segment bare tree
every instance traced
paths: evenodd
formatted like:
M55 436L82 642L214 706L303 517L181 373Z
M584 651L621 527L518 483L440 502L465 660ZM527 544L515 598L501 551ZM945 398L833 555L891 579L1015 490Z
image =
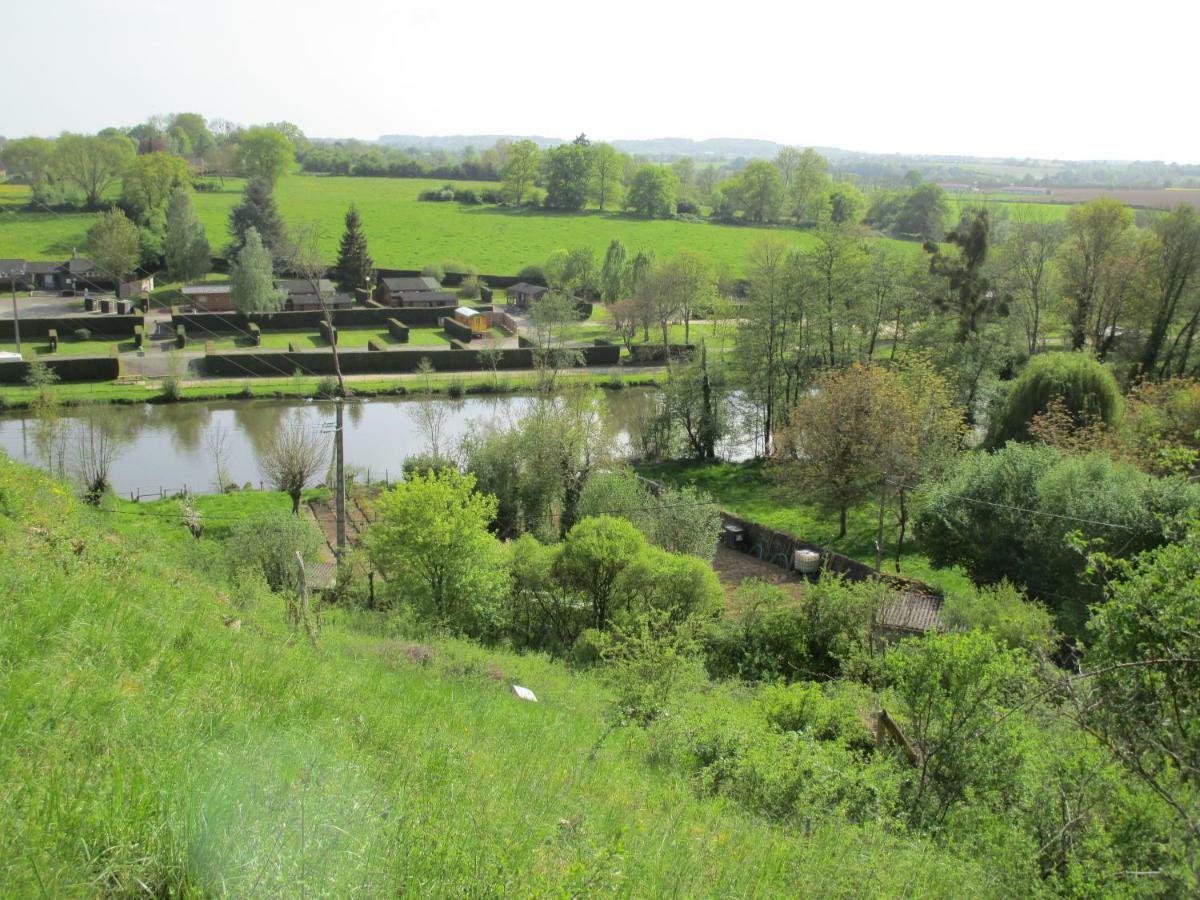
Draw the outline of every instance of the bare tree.
M434 399L417 401L415 405L414 420L418 428L425 439L427 452L434 457L440 457L442 448L442 438L448 418L447 404Z
M94 505L98 504L102 496L110 488L109 473L118 453L118 440L109 426L108 413L103 407L98 406L88 410L75 426L75 443L77 471L84 487L86 501Z
M260 469L275 488L288 494L292 500L294 514L298 515L302 493L309 483L326 466L329 452L328 442L318 430L308 425L300 415L285 420L258 460Z
M227 464L229 456L228 433L220 427L212 427L205 432L205 443L207 450L213 461L218 491L224 492L229 484Z
M289 236L289 247L286 260L287 267L307 282L317 299L331 336L335 334L335 327L332 315L328 307L326 294L322 293L321 284L329 268L325 262L320 250L320 231L318 225L315 224L295 229ZM338 381L340 396L346 396L345 384L340 365L339 351L335 340L330 341L335 376Z

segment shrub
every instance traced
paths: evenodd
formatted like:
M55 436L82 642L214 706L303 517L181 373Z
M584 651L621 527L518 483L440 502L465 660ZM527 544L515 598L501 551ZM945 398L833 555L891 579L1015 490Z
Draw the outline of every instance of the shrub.
M163 400L170 402L176 402L182 398L182 389L181 380L178 376L172 375L165 376L161 383L161 390L160 395Z
M332 399L337 397L340 393L339 384L335 376L325 376L319 380L316 386L316 396L323 399Z
M527 265L520 270L517 274L517 278L521 281L537 284L545 284L545 276L544 271L540 265Z
M981 630L989 633L1000 643L1012 648L1023 648L1033 651L1050 652L1056 641L1053 616L1042 604L1027 600L1022 592L1005 579L996 585L954 592L946 596L940 611L941 620L951 628L963 630Z
M74 330L73 335L74 339L78 341L90 341L92 337L92 332L86 328L82 328Z
M460 203L470 205L478 205L481 201L478 193L472 189L456 189L453 194L454 201Z
M477 271L475 267L454 259L444 259L440 265L443 272L465 275L476 275Z
M481 293L482 284L477 275L470 275L463 280L459 290L459 295L461 299L468 300L478 299Z
M504 202L503 192L498 190L490 189L483 191L480 196L482 203L487 204L499 204Z
M297 551L307 561L315 560L323 541L322 533L306 519L287 512L272 512L253 516L236 525L225 542L226 555L235 570L250 568L259 571L273 590L298 590Z
M181 349L186 347L187 341L185 326L181 324L176 327L176 347Z
M458 470L458 465L453 459L438 455L426 453L413 455L406 457L402 465L403 480L410 481L419 476L423 476L446 469Z
M143 325L134 325L134 342L136 347L140 349L144 347L145 331Z
M419 201L434 202L448 202L455 199L455 191L452 185L445 185L439 189L433 189L421 192L418 196Z
M676 208L677 214L696 216L700 214L700 207L694 202L685 198L678 198L676 202Z
M993 446L1001 446L1009 440L1029 440L1029 428L1035 417L1046 412L1054 400L1060 400L1078 427L1100 422L1109 427L1118 421L1122 408L1119 388L1112 373L1092 356L1081 352L1067 353L1042 353L1031 360L1016 379L996 416L991 432Z
M251 338L252 344L255 346L261 346L262 334L260 326L256 323L250 323L247 329Z
M848 691L827 694L822 685L815 682L803 682L789 685L774 685L764 688L758 699L759 709L768 724L780 731L803 732L818 740L835 742L848 748L866 752L873 748L874 742L859 712L858 698Z
M440 283L444 281L445 277L445 268L436 264L428 264L422 268L421 275L427 277L432 277Z
M451 398L458 399L464 396L465 390L464 384L462 380L458 378L454 378L450 382L447 389L448 394Z

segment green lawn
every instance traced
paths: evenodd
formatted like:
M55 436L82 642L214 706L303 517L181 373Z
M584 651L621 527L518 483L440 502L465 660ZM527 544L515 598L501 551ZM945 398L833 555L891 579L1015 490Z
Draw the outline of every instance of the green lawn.
M868 504L850 511L847 537L838 539L838 514L825 512L816 506L788 496L767 475L762 462L699 464L670 462L640 466L639 471L648 478L676 484L693 484L716 497L724 510L837 552L870 565L874 564L878 507ZM969 586L969 581L962 571L935 568L920 552L919 544L912 539L912 527L910 521L899 574L923 581L944 591L962 590ZM893 511L889 510L885 523L885 572L894 573L895 544L898 532Z
M639 220L616 213L564 213L417 201L418 193L444 184L441 180L332 177L293 175L281 179L276 190L281 214L292 225L319 223L324 251L333 260L347 206L357 204L377 265L405 268L455 259L490 274L514 274L525 265L542 263L554 250L584 245L593 248L600 258L611 239L620 238L632 252L645 249L662 259L685 247L711 260L717 266L739 274L754 243L769 235L795 245L808 246L813 237L796 229ZM84 248L86 231L96 214L35 212L26 211L27 191L19 186L0 186L0 257L43 258L68 255L72 248ZM227 214L240 197L241 179L227 179L224 191L196 193L195 204L216 255L227 242ZM456 181L459 186L493 190L497 185ZM920 253L918 243L892 242L907 252Z
M60 337L56 354L51 354L48 339L44 337L24 338L21 345L22 353L27 355L32 351L39 355L80 356L84 355L99 356L107 356L115 344L121 353L136 351L136 344L132 338L117 342L98 340L79 340ZM0 343L0 351L16 352L15 341Z

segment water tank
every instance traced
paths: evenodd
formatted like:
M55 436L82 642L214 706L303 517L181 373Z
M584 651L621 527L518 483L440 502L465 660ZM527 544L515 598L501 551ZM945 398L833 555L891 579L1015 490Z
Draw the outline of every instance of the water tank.
M820 563L820 553L816 551L804 549L799 549L794 551L794 568L797 572L807 575L817 573Z

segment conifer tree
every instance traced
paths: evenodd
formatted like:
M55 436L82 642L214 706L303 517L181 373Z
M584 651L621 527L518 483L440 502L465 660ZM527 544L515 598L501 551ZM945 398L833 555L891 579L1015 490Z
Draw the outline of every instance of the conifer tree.
M174 280L189 281L202 277L208 272L210 264L210 248L204 229L195 212L189 192L183 187L173 190L168 204L164 253L169 276Z
M252 228L257 231L262 244L276 260L285 258L287 245L284 223L278 212L273 196L271 182L263 178L253 178L247 183L241 202L231 210L229 222L230 243L227 252L231 259L235 259L246 243L247 231Z
M362 223L356 207L352 203L347 212L345 218L345 231L341 239L334 275L338 289L349 294L357 289L369 289L373 272L373 262L369 253L366 236L362 229Z

